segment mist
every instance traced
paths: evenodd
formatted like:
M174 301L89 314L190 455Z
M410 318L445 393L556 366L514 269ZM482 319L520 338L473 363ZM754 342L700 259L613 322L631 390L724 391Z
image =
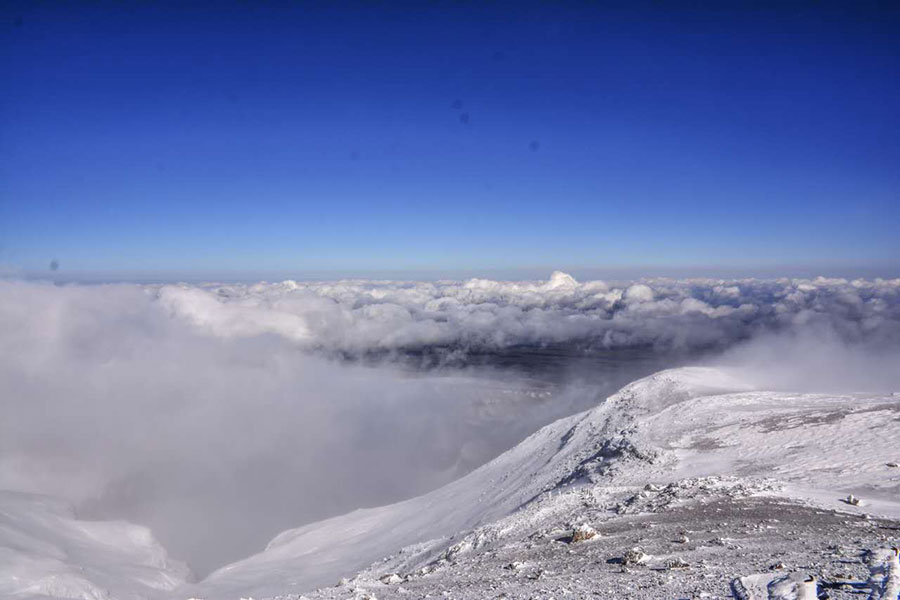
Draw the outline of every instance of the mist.
M388 363L373 367L349 364L311 354L283 336L265 333L219 337L172 316L153 290L127 285L58 287L41 284L0 283L0 323L4 332L0 346L0 488L47 494L74 501L83 517L122 518L150 526L173 556L187 560L197 575L260 550L280 530L362 507L379 505L416 495L451 481L496 455L547 421L598 401L596 392L587 388L560 390L489 369L418 373Z
M805 331L766 335L738 345L715 358L714 365L738 368L744 377L761 389L792 391L811 393L889 393L900 392L900 349L895 345L869 343L865 341L847 342L831 329L823 328Z
M0 488L48 494L74 501L83 517L126 519L150 526L173 556L187 560L198 575L259 550L279 531L357 508L397 501L440 486L483 464L545 423L600 403L616 387L658 369L700 357L746 368L760 386L815 391L900 390L900 280L648 280L620 283L584 282L558 272L546 282L336 282L239 285L66 285L0 280Z

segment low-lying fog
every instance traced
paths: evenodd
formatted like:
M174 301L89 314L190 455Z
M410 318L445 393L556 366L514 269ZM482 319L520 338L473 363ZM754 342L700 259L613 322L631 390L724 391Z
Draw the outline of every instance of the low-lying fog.
M778 388L900 390L900 280L648 280L618 285L576 281L560 272L546 282L349 282L187 286L67 285L0 280L0 488L50 494L72 500L86 517L119 517L150 526L172 555L188 561L197 575L260 550L279 531L360 507L397 501L447 483L497 455L545 423L594 405L621 385L660 369L690 362L724 361L751 369L759 385Z

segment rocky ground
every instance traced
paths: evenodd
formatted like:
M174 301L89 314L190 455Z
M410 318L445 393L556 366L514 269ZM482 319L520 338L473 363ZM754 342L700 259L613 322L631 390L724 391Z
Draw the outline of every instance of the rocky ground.
M862 559L865 550L895 545L900 538L900 521L867 517L863 511L845 512L819 509L772 495L769 481L751 484L708 477L625 494L624 502L583 490L546 499L517 517L518 524L530 519L532 527L514 527L508 522L500 525L507 533L498 535L496 528L473 532L430 561L414 546L335 586L285 598L331 599L398 598L517 599L584 598L632 599L733 598L735 579L756 574L817 576L819 598L867 598L869 570Z

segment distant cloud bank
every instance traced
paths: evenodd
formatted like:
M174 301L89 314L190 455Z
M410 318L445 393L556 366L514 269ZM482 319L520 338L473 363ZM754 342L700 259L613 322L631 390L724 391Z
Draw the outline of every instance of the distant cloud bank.
M556 272L545 282L505 282L482 279L436 282L392 282L357 280L301 283L293 281L247 285L167 286L147 288L171 316L211 335L222 337L276 335L305 347L353 355L369 353L445 348L487 352L520 345L546 345L573 343L586 348L612 348L646 345L667 349L722 347L763 333L825 329L843 341L892 344L900 341L900 280L797 279L650 279L614 285L599 281L579 282L563 272Z

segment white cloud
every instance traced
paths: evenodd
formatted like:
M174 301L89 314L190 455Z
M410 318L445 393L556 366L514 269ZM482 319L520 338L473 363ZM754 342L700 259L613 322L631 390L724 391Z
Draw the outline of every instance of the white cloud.
M331 338L330 347L359 347L358 337L396 345L424 339L446 341L431 320L417 320L398 302L369 302L350 310L328 297L287 285L251 286L228 298L215 290L181 286L145 287L132 285L68 286L0 280L0 489L48 494L76 502L82 515L126 519L150 526L175 557L190 559L200 573L258 550L279 530L365 506L382 504L418 494L450 481L496 455L547 421L585 405L586 400L554 395L552 404L527 383L508 377L465 372L420 374L385 365L375 368L348 365L304 351L317 343L308 331ZM417 295L416 289L381 290L393 299Z
M829 328L848 341L897 341L900 337L900 280L848 281L841 279L788 280L681 280L659 279L616 285L599 282L579 283L565 273L555 272L547 282L501 282L481 279L432 283L357 281L208 286L201 288L163 286L156 292L173 315L219 336L278 335L302 346L351 354L444 347L489 351L511 346L568 343L605 347L644 345L690 348L722 346L760 334L814 326Z

